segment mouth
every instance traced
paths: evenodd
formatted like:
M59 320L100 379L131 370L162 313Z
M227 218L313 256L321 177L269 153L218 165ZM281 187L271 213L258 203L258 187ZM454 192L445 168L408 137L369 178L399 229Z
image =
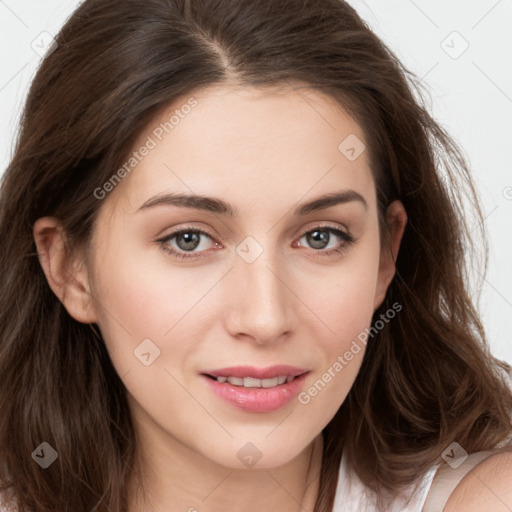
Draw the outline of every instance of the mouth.
M234 367L215 370L207 370L201 374L210 389L219 397L240 409L250 412L269 412L280 408L290 402L293 397L297 395L302 387L309 370L285 365L278 365L260 369L252 367Z

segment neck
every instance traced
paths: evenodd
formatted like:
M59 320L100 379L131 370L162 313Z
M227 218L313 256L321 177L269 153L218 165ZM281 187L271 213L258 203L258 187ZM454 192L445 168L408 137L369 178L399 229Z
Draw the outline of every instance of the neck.
M172 503L172 509L190 512L222 511L229 512L243 509L246 512L258 512L262 510L279 510L283 512L296 512L306 510L313 510L318 494L323 445L323 437L320 433L298 456L282 466L269 469L238 470L219 465L204 457L175 439L163 448L156 435L145 439L143 449L139 451L145 454L144 458L138 457L137 471L132 475L129 486L129 512L154 512L168 509Z

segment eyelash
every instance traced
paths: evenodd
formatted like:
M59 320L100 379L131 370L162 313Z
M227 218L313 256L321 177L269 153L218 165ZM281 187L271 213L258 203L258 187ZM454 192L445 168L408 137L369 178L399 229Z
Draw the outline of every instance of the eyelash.
M209 251L201 251L197 253L178 252L169 246L168 242L180 234L192 232L207 236L209 238L213 239L213 237L206 231L193 227L185 227L168 235L155 241L160 243L161 247L165 252L178 259L181 260L192 258L193 259L204 257L203 254ZM321 257L333 257L344 252L348 245L355 244L356 240L351 234L329 225L319 225L303 233L299 239L315 231L328 231L340 237L343 241L341 247L325 251L321 249L312 249L312 250L321 254Z

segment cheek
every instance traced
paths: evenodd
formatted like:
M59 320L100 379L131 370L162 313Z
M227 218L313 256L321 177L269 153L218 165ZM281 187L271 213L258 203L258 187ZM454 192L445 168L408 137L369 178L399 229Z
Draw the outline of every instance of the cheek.
M377 237L367 237L360 241L360 245L340 260L338 265L323 271L323 274L309 277L303 289L309 305L318 315L331 333L331 340L330 347L337 350L341 349L370 324L374 309L374 302L378 277L379 255ZM329 336L325 335L323 339L328 340Z
M310 278L306 285L311 291L308 296L308 303L322 321L318 323L319 329L314 338L321 353L321 363L305 384L305 389L298 398L299 403L307 407L311 415L319 418L332 417L345 399L356 378L363 360L374 310L374 302L378 273L379 255L378 236L367 238L359 247L343 260L329 279L320 277Z
M319 316L333 334L333 340L345 340L362 328L366 327L372 316L375 292L375 286L376 272L371 268L352 268L347 271L347 275L341 275L336 283L330 282L322 290L318 289L308 295L309 303L314 311L319 311Z
M136 359L139 345L144 353L151 352L151 360L157 353L154 366L168 366L175 365L189 352L193 350L195 341L192 330L186 338L183 332L184 325L193 330L195 306L211 287L215 276L200 276L201 269L186 269L163 264L166 256L155 251L150 257L136 245L109 243L109 247L98 254L96 272L92 288L98 305L98 322L114 365L121 376L141 363ZM174 343L171 351L163 351L171 338L179 338L178 343Z

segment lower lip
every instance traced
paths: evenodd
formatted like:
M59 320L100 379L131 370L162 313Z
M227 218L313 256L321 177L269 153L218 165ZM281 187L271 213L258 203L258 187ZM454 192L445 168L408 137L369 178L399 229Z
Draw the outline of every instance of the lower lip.
M238 408L250 412L269 412L277 410L286 405L298 395L302 387L307 374L307 372L295 378L291 382L269 388L248 388L232 385L227 382L221 383L215 379L202 375L210 389L218 396Z

